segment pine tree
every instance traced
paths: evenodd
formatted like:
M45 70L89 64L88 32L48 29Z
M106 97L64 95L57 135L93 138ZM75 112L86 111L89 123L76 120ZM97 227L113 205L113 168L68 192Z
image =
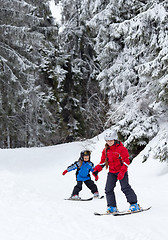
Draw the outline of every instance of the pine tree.
M42 69L45 60L43 56L43 51L47 52L48 60L56 49L51 38L57 34L57 26L52 26L50 12L47 1L35 1L31 0L27 1L18 1L0 0L0 43L1 52L0 57L0 66L1 70L0 81L0 128L2 133L0 139L0 147L37 146L56 143L60 141L60 133L59 128L56 122L60 120L59 113L59 107L53 94L51 84L48 79L49 73L43 72ZM51 103L54 103L54 111Z
M67 72L65 78L61 82L60 93L61 99L62 115L66 124L67 122L69 135L67 140L71 140L75 137L86 137L88 138L97 134L103 130L105 116L107 109L106 95L100 92L100 88L96 77L100 71L100 66L96 58L94 49L94 41L92 41L92 33L86 23L90 15L88 8L88 1L82 1L77 0L73 1L62 0L63 12L63 30L60 35L62 58L64 59L63 69Z
M99 6L96 1L94 7L96 14L88 23L89 27L95 30L95 44L94 48L102 70L98 76L98 80L100 81L101 89L107 93L109 97L110 108L108 114L109 115L106 126L115 126L118 130L121 140L125 141L125 144L129 149L133 157L142 150L146 145L157 133L159 128L158 120L161 114L165 112L167 108L166 103L167 65L167 24L167 1L108 1L102 9L100 7L105 1L99 1Z

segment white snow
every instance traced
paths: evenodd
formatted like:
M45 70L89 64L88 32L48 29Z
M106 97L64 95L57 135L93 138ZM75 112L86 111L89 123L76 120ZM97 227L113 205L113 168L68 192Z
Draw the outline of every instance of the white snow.
M69 197L75 184L75 171L68 173L62 177L62 172L72 163L78 159L80 151L86 148L92 150L92 160L95 165L100 161L101 152L104 146L104 142L102 134L101 135L85 142L76 142L49 147L25 149L25 148L4 150L0 149L0 239L7 240L53 240L57 239L62 240L72 240L76 239L85 240L107 240L111 239L116 240L164 240L168 239L167 223L168 215L168 167L166 163L162 163L153 158L153 153L149 151L159 139L159 136L154 138L148 145L140 155L135 158L129 168L130 183L138 196L139 202L142 207L152 206L151 210L142 213L120 217L106 216L101 217L92 215L96 211L102 212L106 211L106 199L95 200L88 202L77 202L65 201L64 198ZM116 189L116 194L119 210L123 210L128 209L129 205L126 201L125 197L121 191L118 183ZM104 188L106 180L107 171L103 170L99 175L99 179L97 183L101 195L104 194ZM89 190L84 185L80 196L84 198L92 196ZM150 155L147 161L142 164L143 156L147 153Z
M55 20L55 22L59 24L60 26L61 22L62 14L61 15L62 10L61 1L56 5L54 0L50 0L49 4L52 15Z

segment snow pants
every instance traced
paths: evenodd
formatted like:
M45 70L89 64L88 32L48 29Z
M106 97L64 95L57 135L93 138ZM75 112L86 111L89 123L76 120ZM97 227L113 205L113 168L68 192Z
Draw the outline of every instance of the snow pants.
M110 173L109 171L107 178L105 190L107 203L107 206L111 206L115 207L117 206L116 201L114 190L115 186L116 186L117 178L118 173ZM125 194L128 203L129 202L131 204L137 203L137 197L134 191L129 184L128 177L128 173L126 172L123 179L119 181L120 183L122 192Z
M93 194L96 192L98 192L98 190L96 184L91 179L89 180L84 181L85 185L90 189ZM82 189L83 181L77 181L77 184L74 188L72 193L72 197L74 195L78 195L79 193Z

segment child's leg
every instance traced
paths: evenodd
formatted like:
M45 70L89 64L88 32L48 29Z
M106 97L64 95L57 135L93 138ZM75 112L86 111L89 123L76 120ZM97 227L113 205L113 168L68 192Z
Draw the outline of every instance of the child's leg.
M107 203L108 208L110 206L116 207L116 200L115 196L114 189L116 185L117 179L117 175L109 172L107 178L105 190Z
M130 185L129 186L128 174L126 171L124 178L121 180L120 181L121 189L122 191L125 195L127 199L127 200L130 204L134 204L137 203L137 197L134 191Z
M95 181L89 180L88 180L84 182L86 186L90 189L93 194L96 192L98 192L98 189L95 183L93 182Z
M81 181L77 181L77 184L74 188L72 194L72 196L77 195L78 195L81 190L82 190L82 186L83 182Z

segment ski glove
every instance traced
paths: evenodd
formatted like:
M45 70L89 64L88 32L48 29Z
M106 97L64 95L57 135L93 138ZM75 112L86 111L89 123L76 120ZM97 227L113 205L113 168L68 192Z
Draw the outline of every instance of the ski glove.
M98 176L98 171L96 170L95 172L95 169L92 173L92 174L95 178L95 181L97 181L99 177Z
M95 170L92 172L97 172L98 175L98 171L99 173L102 169L102 167L99 163L94 169Z
M92 175L96 177L98 174L98 170L95 171L95 169L92 174L94 174Z
M118 174L117 178L118 180L122 180L123 179L125 174L127 171L127 166L125 165L124 164L121 168L120 172Z
M96 171L91 174L95 177L95 181L97 181L99 177L98 176L98 172ZM95 173L95 172L97 172L96 176Z
M120 171L117 177L118 180L122 180L124 178L125 172L122 172Z
M69 172L66 170L61 174L64 175Z

